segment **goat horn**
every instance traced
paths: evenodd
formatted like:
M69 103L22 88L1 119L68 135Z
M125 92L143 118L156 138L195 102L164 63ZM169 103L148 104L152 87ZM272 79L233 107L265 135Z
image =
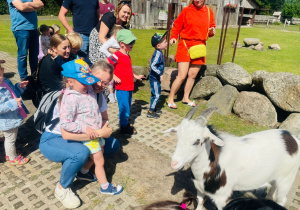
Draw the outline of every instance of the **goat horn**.
M185 118L185 119L189 119L187 120L191 119L194 114L199 107L199 105L198 105L194 107L187 113L187 114Z
M205 126L207 122L211 116L218 108L214 107L212 108L207 109L200 114L196 119L195 121L199 123L201 126Z

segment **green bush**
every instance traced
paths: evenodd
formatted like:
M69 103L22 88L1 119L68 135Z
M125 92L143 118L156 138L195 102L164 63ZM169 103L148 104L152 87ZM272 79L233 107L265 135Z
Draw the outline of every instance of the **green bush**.
M7 1L0 1L0 15L10 14L9 13L8 9L8 5Z

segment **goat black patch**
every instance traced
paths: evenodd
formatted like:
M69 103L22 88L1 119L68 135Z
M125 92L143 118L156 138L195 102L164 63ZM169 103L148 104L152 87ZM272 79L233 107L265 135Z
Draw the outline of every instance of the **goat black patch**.
M293 154L297 153L298 149L298 145L296 141L291 134L287 131L283 130L281 134L282 137L284 141L286 148L287 152L292 156Z

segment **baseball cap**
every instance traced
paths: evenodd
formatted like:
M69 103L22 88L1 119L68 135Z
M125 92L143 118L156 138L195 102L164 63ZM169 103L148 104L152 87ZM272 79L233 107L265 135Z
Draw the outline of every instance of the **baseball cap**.
M167 30L164 34L160 33L156 33L152 36L151 41L152 46L155 47L166 34L167 32Z
M133 41L137 40L137 39L131 31L127 29L123 29L119 31L116 36L118 42L122 42L121 41L125 43L125 44L129 44Z
M74 78L75 79L81 83L87 85L91 85L96 83L100 81L97 77L93 76L89 67L87 63L84 61L80 59L76 59L68 62L62 65L63 71L61 72L64 77Z

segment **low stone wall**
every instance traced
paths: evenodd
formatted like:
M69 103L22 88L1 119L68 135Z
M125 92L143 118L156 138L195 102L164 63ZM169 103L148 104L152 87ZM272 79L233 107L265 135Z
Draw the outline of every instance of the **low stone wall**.
M202 77L197 79L191 93L191 98L199 98L207 100L207 107L217 107L220 114L225 115L233 113L244 119L252 121L262 125L274 128L280 128L285 129L296 135L300 135L300 77L296 75L287 72L273 73L269 73L265 71L256 71L251 75L242 67L236 64L230 62L222 65L208 65ZM176 78L176 68L166 68L164 77L165 79L162 89L168 90L172 79Z

